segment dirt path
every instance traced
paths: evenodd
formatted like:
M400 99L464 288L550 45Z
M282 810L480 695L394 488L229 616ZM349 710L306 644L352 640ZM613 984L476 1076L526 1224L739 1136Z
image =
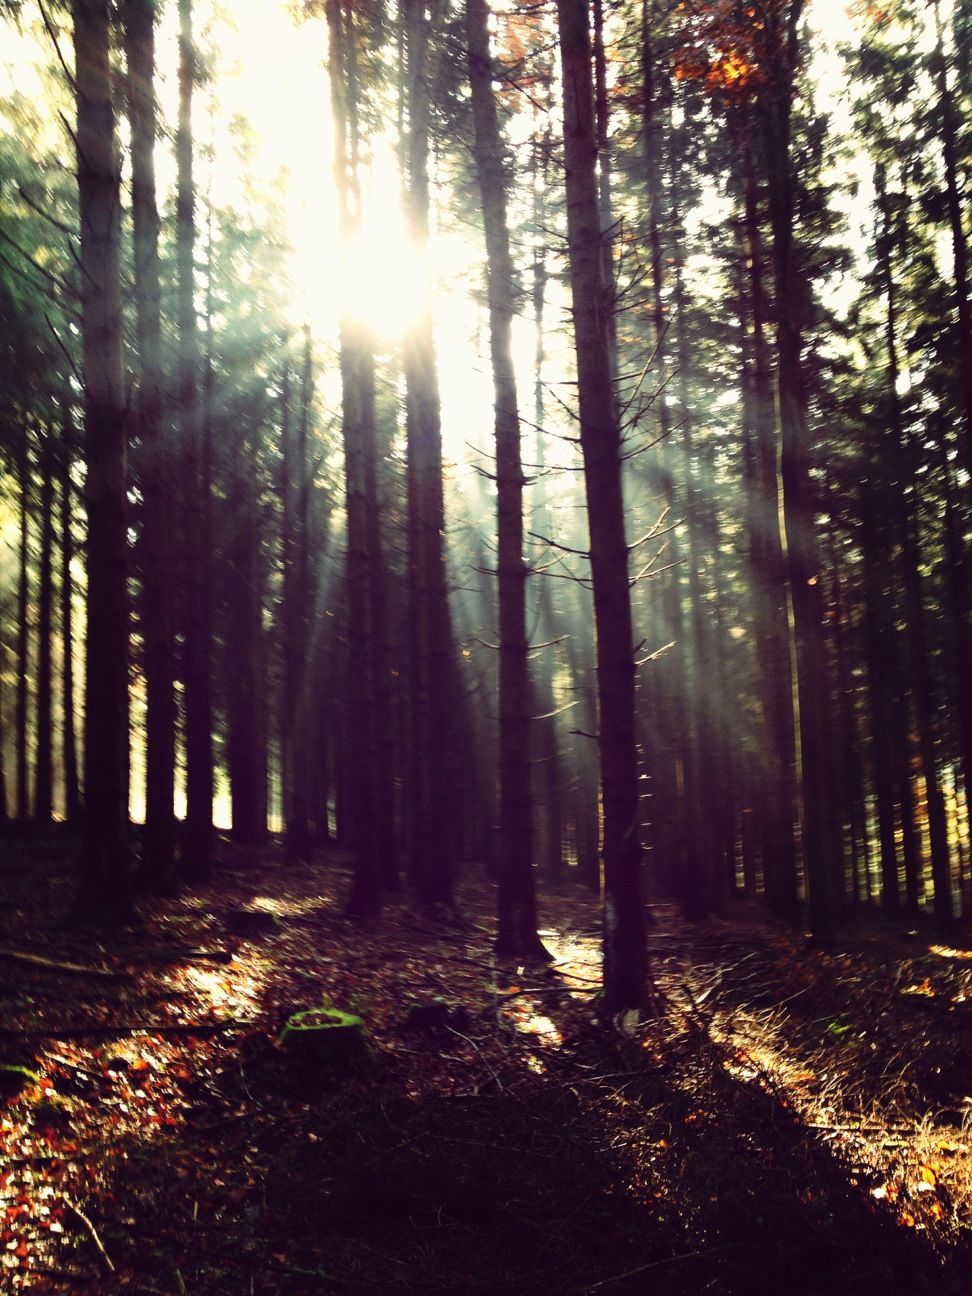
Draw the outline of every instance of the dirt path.
M548 941L559 959L549 974L493 960L488 889L467 887L464 931L433 926L398 906L369 931L348 926L339 914L346 878L338 858L297 871L229 855L210 890L148 907L140 927L105 939L64 928L71 887L57 841L0 849L0 1061L30 1073L8 1072L0 1122L0 1291L229 1295L334 1292L586 1294L631 1292L810 1293L967 1290L969 1157L961 1101L969 1072L964 1013L967 960L889 932L857 938L839 953L821 954L747 916L690 930L662 907L650 941L666 1012L656 1021L593 1024L597 959L596 908L580 897L548 902ZM295 1066L276 1041L291 1011L326 1003L361 1013L379 1056L370 1073L343 1078ZM4 960L2 950L32 954L30 962Z

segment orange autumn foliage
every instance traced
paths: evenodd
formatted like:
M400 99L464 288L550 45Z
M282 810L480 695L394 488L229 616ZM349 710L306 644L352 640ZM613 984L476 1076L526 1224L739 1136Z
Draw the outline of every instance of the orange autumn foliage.
M771 80L779 49L780 34L786 23L791 0L763 0L759 3L741 3L737 0L710 0L694 6L679 5L676 12L681 16L682 24L673 60L673 70L676 80L700 82L708 92L741 97Z

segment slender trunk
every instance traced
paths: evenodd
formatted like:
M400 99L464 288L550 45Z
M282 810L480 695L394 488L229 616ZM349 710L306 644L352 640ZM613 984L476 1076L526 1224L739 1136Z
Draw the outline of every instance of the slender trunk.
M373 350L366 329L352 317L349 303L343 303L340 338L347 531L347 624L348 628L346 710L348 760L340 766L345 777L339 785L339 831L350 836L354 859L349 914L362 919L378 913L381 903L381 872L377 849L375 764L374 634L370 588L372 565L368 532L368 457L374 453ZM335 178L338 192L342 240L345 256L350 254L360 215L358 115L355 13L349 2L328 0L329 69L335 141Z
M122 921L131 913L127 821L126 778L128 759L128 636L126 480L126 399L123 370L120 264L120 171L111 94L109 5L106 0L73 0L77 112L77 161L79 190L83 376L85 392L85 423L87 539L87 621L84 774L84 820L77 910L82 918Z
M679 534L675 528L668 535L665 568L658 578L663 642L673 646L656 665L664 730L669 741L674 779L664 799L667 824L661 824L661 807L655 802L658 839L662 849L677 859L677 887L681 905L688 918L700 918L710 910L712 898L703 865L702 829L707 820L699 809L696 718L689 703ZM654 475L669 524L677 523L681 492L676 481L671 412L666 390L669 346L665 299L665 272L667 249L663 246L664 206L662 106L649 3L642 4L643 145L648 205L648 240L651 270L652 302L654 407L657 412L658 460Z
M474 128L474 151L486 243L490 346L493 375L497 497L499 648L499 868L497 952L507 956L537 957L547 954L537 934L537 905L533 878L532 799L529 741L530 678L526 626L526 569L523 558L523 477L518 399L512 352L512 326L514 314L514 270L510 250L502 144L493 90L486 0L466 0L466 30Z
M839 747L836 755L839 767L839 812L842 833L849 849L851 892L855 905L860 899L862 871L856 827L855 806L859 797L860 779L860 761L854 714L853 688L848 641L848 627L844 591L844 572L840 559L840 546L836 513L838 495L830 472L826 476L826 495L829 520L827 532L827 559L831 575L830 598L830 630L838 698L836 711L839 728Z
M772 389L773 378L767 333L769 315L765 282L765 260L759 210L757 180L752 140L743 140L746 240L749 265L749 301L752 335L752 398L756 489L750 545L752 558L755 626L763 716L771 738L767 759L770 771L764 807L762 845L765 890L771 912L788 923L798 922L797 866L794 830L796 797L792 665L790 658L785 564L779 518L778 444Z
M54 477L53 450L49 443L50 433L44 432L40 447L41 490L40 499L41 541L38 586L38 653L36 683L36 728L35 775L33 816L36 823L48 824L53 816L53 701L52 656L54 512Z
M81 810L75 725L74 655L73 630L73 580L71 566L74 549L72 530L72 504L71 455L66 436L63 457L60 497L61 597L62 675L62 726L63 770L65 790L65 816L67 824L74 826L79 822ZM71 426L69 405L65 402L65 433Z
M704 447L696 448L696 427L689 394L691 356L685 285L685 251L679 199L679 166L674 153L670 153L671 241L675 345L684 473L684 512L688 541L688 582L691 614L690 629L693 675L685 694L696 747L693 761L696 783L696 799L690 810L695 837L696 867L709 908L722 909L731 879L723 855L731 835L732 810L726 799L731 782L731 745L725 740L732 702L721 681L722 666L714 645L711 610L704 595L703 558L704 546L714 556L719 549L717 513L709 491L707 499L698 481L712 482L715 472L699 468L706 456ZM716 622L721 618L721 602L715 602Z
M919 501L917 465L906 440L898 388L899 379L897 305L897 290L893 271L892 252L895 236L883 172L879 170L875 181L882 226L878 246L878 258L886 304L885 335L887 354L886 383L889 414L887 455L896 470L892 509L904 591L905 630L908 648L908 676L914 695L923 777L925 782L936 918L942 927L950 927L953 917L946 813L936 757L937 737L924 603L920 575L921 557L917 518Z
M233 840L246 847L261 844L266 834L266 759L260 701L264 690L264 663L262 618L263 568L259 529L253 523L260 510L246 466L256 461L258 451L254 436L247 436L240 447L239 464L234 468L228 502L232 528L229 544L229 563L225 576L227 595L225 603L227 622L225 670L227 696L227 760L230 786L231 832Z
M176 707L175 703L170 514L172 499L170 447L163 417L163 380L161 350L161 291L159 261L159 219L157 207L154 156L157 129L155 99L155 38L156 0L128 0L124 10L132 171L132 202L136 320L138 346L137 389L133 410L138 434L137 464L142 494L141 571L141 620L146 688L146 745L145 826L142 860L142 884L156 893L173 894L176 889L174 796Z
M892 709L895 705L897 662L896 633L888 618L888 603L882 578L887 547L885 528L879 520L879 493L873 481L865 481L862 486L861 503L864 592L864 638L871 744L871 760L878 826L881 882L881 906L887 913L896 913L901 906L895 826L895 772L892 727Z
M413 719L412 752L414 791L412 867L418 898L425 908L452 907L452 810L450 763L454 758L454 671L451 656L451 626L446 569L440 402L428 287L419 315L404 344L411 553L409 557L415 600L415 641L411 670L414 693L411 710ZM408 0L405 8L409 131L406 211L416 257L423 259L427 253L430 217L428 162L430 126L429 15L420 0Z
M794 201L790 146L793 81L797 60L797 37L802 0L791 0L784 20L777 18L778 31L769 37L775 61L775 82L766 90L761 107L776 288L780 462L786 566L792 614L797 720L801 757L803 858L808 891L810 924L816 936L828 940L836 930L840 897L839 857L828 765L831 749L827 720L829 697L826 657L823 648L820 567L816 535L807 394L802 357L803 342L800 309L804 294L799 284L793 237Z
M289 485L293 502L289 510L292 529L290 547L293 570L287 585L288 602L284 612L287 637L285 652L286 687L290 702L288 721L290 749L290 780L285 818L285 855L290 861L309 860L312 844L310 821L310 705L316 682L310 677L311 663L308 652L310 617L310 566L308 520L309 496L308 431L312 390L312 357L309 332L306 336L296 443L290 448Z
M952 245L957 324L956 354L964 441L963 461L967 472L972 471L972 304L969 286L969 252L963 217L962 193L958 167L960 134L962 123L955 93L949 83L939 2L935 0L936 47L933 58L933 69L938 93L948 221ZM967 668L972 656L972 599L969 546L959 527L949 526L946 538L946 557L950 590L951 648L955 665L956 713L960 760L968 815L972 820L972 673Z
M645 1005L647 960L641 886L640 817L635 719L635 673L630 590L622 486L621 436L610 362L607 323L610 306L602 276L601 237L595 169L595 139L589 18L586 0L558 0L559 38L563 77L569 274L573 307L581 439L587 504L597 647L599 726L604 833L603 854L605 897L604 970L604 1005L613 1010Z
M30 476L26 429L24 430L22 451L19 466L19 528L16 653L16 708L15 753L17 786L16 819L23 824L29 820L28 724L29 640L29 504Z
M388 598L388 573L384 553L381 518L383 508L378 464L388 456L379 452L373 361L362 374L367 386L365 397L370 449L365 461L366 530L370 568L369 609L373 637L371 658L373 707L371 743L375 761L375 843L382 886L389 891L399 890L399 839L396 814L395 776L394 691L389 637Z
M179 399L186 506L183 516L185 599L183 623L184 638L185 738L187 808L183 847L183 871L192 879L204 878L211 868L213 847L212 810L214 775L213 765L208 568L210 557L207 541L209 501L206 443L200 388L201 360L194 298L196 229L195 222L194 150L191 115L196 66L192 29L192 0L179 0L179 117L176 146L177 160L177 234L179 353Z
M4 643L0 637L0 828L5 827L9 822L9 813L7 795L6 756L6 728L7 722L3 683L3 679L6 661L6 652Z

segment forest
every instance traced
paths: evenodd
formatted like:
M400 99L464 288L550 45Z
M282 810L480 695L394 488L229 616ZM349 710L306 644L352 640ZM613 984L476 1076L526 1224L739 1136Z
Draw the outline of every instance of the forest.
M966 1292L972 1248L972 195L972 0L0 0L0 1291L221 1295L336 1292L613 1296L617 1293Z

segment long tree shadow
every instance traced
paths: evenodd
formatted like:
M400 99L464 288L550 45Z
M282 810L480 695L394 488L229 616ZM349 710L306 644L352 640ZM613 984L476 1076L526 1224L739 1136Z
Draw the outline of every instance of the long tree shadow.
M145 1262L175 1274L185 1289L200 1293L432 1292L556 1296L664 1291L689 1296L703 1291L735 1296L965 1290L959 1278L951 1279L915 1235L904 1232L849 1180L846 1170L812 1132L781 1110L774 1096L701 1063L645 1063L628 1044L569 1059L555 1073L494 1075L458 1065L462 1083L453 1095L413 1092L414 1067L390 1058L374 1076L339 1081L320 1071L296 1070L270 1042L253 1038L241 1062L239 1093L249 1105L246 1116L188 1128L183 1138L142 1147L121 1162L112 1197L128 1204L131 1224L108 1237L119 1266L147 1278ZM447 1048L444 1036L427 1047Z

